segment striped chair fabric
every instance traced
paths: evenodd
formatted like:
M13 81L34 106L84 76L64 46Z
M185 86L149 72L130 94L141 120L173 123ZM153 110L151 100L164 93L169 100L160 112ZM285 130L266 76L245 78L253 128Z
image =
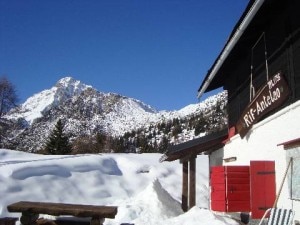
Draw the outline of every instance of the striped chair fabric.
M275 208L271 208L267 210L266 211L259 224L260 225L262 224L265 218L269 213L270 211L270 214L267 225L292 225L292 223L294 215L294 211L290 209Z

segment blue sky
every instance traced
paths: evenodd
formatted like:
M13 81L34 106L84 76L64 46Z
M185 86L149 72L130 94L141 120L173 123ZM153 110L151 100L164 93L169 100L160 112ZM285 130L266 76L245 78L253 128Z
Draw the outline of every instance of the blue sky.
M34 94L51 87L60 79L67 76L71 76L103 92L113 92L140 100L152 106L158 110L177 110L189 104L197 103L197 90L207 72L222 49L234 26L242 14L249 0L25 0L0 0L0 76L6 76L15 86L21 103Z

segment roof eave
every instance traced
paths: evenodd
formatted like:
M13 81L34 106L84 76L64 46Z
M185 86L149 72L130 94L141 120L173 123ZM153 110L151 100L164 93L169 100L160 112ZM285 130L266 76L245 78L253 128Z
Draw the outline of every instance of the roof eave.
M161 162L166 161L172 161L184 158L190 155L207 154L218 149L222 148L224 145L224 141L228 136L228 131L229 130L225 129L218 132L207 135L196 139L192 140L176 145L170 146L167 151L160 160Z
M205 80L202 83L199 89L198 90L197 98L199 99L205 92L211 83L211 82L215 76L234 47L239 40L242 35L256 14L265 1L266 0L256 0L252 5L245 16L241 21L239 25L233 32L233 34L227 43L218 57L212 68L206 76Z

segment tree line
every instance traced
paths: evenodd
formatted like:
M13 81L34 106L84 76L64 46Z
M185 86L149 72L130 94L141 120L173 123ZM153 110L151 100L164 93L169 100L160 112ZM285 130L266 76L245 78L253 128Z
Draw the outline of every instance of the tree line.
M136 132L127 133L123 136L115 137L110 136L104 133L99 132L94 135L77 137L76 139L71 142L69 137L64 131L64 123L59 118L54 128L51 132L43 148L38 151L38 153L45 154L61 155L68 154L102 153L152 153L163 152L168 148L169 142L167 138L163 137L159 143L155 142L152 144L148 142L148 138L140 134L134 138L130 138L131 135Z

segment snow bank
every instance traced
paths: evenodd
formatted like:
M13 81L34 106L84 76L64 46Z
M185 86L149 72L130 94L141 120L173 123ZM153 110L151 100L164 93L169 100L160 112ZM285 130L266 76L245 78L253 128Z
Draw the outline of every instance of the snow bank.
M131 223L137 225L194 225L232 225L237 223L229 218L217 216L208 210L200 207L208 206L208 159L204 156L197 157L197 205L185 214L181 209L180 201L181 197L181 165L177 162L159 163L160 154L107 154L63 156L50 156L38 155L8 150L0 149L0 217L11 216L20 216L7 212L6 206L17 201L31 201L56 202L101 205L113 205L118 206L118 214L114 220L110 219L105 220L105 225L118 225L122 223Z

